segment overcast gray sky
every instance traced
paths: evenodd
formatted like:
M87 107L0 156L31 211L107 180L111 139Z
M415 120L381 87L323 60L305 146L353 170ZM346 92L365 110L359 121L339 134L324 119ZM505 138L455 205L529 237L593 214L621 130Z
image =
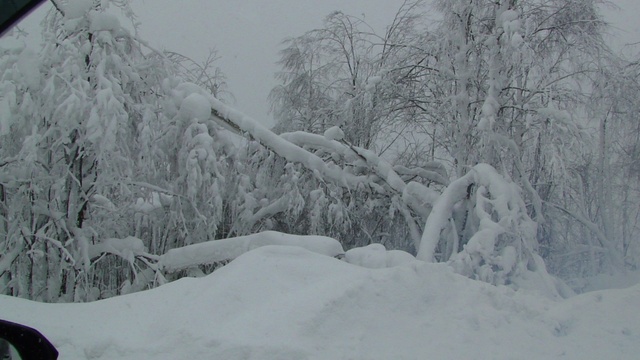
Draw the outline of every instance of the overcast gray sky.
M159 47L186 54L196 60L201 60L206 57L210 48L215 47L221 57L219 64L226 75L238 109L259 120L270 119L266 97L275 84L274 74L278 69L276 63L281 41L286 37L296 36L314 28L320 27L325 16L335 10L362 17L373 27L383 31L403 1L399 0L218 0L135 0L134 8L142 25L140 30L142 37Z
M219 65L227 76L230 88L236 99L235 108L267 124L272 121L268 112L267 95L276 84L273 74L279 69L276 65L281 42L285 37L296 36L306 31L321 26L323 18L332 11L340 10L348 14L364 17L367 22L381 32L392 19L402 0L130 0L141 24L140 35L156 48L176 51L199 62L206 57L210 48L217 48L221 57ZM616 44L640 42L640 0L612 0L620 9L607 8L602 10L607 20L613 25L612 36ZM33 14L31 23L24 26L30 31L38 31L36 20L40 16ZM40 14L51 5L47 4L39 10Z
M219 64L228 78L230 88L236 98L236 108L257 119L271 121L266 96L276 83L272 74L278 70L276 64L280 43L285 37L296 36L306 31L321 26L323 18L332 11L339 10L352 15L363 16L367 22L377 30L383 31L386 25L391 22L398 7L402 4L402 0L191 0L134 0L134 8L140 19L142 36L158 47L172 50L189 56L196 60L201 60L208 54L209 48L216 47L221 57ZM608 21L616 27L615 34L618 43L640 41L640 0L614 0L615 4L623 10L603 9Z

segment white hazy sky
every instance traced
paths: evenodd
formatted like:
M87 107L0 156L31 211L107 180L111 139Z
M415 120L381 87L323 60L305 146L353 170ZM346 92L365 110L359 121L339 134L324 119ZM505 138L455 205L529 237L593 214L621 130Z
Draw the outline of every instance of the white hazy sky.
M159 47L186 54L196 60L203 60L208 54L209 49L215 47L221 57L219 64L228 79L229 86L236 99L236 107L248 115L268 124L272 122L266 97L275 84L274 73L279 70L276 63L283 38L300 35L308 30L320 27L325 16L335 10L362 17L375 29L384 31L386 24L390 23L402 0L220 0L135 0L134 9L142 25L140 29L142 37Z
M243 112L267 124L272 122L266 97L275 84L274 73L279 70L276 64L282 40L287 37L296 36L321 25L324 17L332 11L340 10L348 14L364 17L366 21L378 31L382 31L392 19L402 0L130 0L141 24L140 31L141 37L157 48L178 52L198 61L203 61L211 48L216 48L221 58L218 63L227 77L230 88L236 99L234 106ZM612 24L612 40L619 46L626 43L640 42L640 0L612 0L619 9L603 8L606 20ZM51 6L47 4L29 19L24 27L30 31L37 31L37 18Z

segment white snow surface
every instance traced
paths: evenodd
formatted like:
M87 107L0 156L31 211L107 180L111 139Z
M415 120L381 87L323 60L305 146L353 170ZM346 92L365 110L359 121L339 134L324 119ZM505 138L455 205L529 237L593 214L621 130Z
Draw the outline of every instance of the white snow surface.
M399 250L388 250L381 244L370 244L370 245L363 247L351 249L346 252L344 258L346 262L363 267L373 269L392 267L410 263L415 261L415 257L409 253Z
M446 265L415 261L391 268L369 269L295 247L266 246L244 254L223 268L206 277L196 279L185 278L152 290L85 304L43 304L0 295L0 318L33 326L45 334L60 351L60 359L404 359L636 359L640 351L640 284L626 289L594 292L559 301L555 301L503 287L496 287L457 275Z

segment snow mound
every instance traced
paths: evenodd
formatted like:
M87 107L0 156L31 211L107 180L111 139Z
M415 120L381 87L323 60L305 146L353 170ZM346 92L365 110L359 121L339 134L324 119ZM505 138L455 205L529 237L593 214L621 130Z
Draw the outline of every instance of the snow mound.
M365 247L351 249L346 252L344 257L345 261L351 264L360 266L371 269L377 269L397 266L410 263L416 260L414 256L406 252L398 250L393 250L387 251L385 247L381 244L371 244Z
M640 351L640 286L585 294L558 302L474 281L456 274L446 265L414 261L404 266L371 270L295 247L265 246L242 255L225 267L206 277L197 279L186 278L149 291L83 304L42 304L0 295L0 317L32 326L43 332L59 350L61 359L423 359L549 359L553 358L580 359L634 359Z

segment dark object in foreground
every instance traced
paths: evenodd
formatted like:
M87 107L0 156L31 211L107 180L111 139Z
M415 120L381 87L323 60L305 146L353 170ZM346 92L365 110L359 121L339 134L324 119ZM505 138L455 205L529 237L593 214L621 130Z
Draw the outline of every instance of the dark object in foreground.
M5 31L9 29L22 18L39 5L45 1L43 0L0 0L0 35L2 35Z
M15 348L23 360L56 360L58 357L58 352L54 346L38 331L32 328L22 325L3 320L0 320L0 339L5 340Z

